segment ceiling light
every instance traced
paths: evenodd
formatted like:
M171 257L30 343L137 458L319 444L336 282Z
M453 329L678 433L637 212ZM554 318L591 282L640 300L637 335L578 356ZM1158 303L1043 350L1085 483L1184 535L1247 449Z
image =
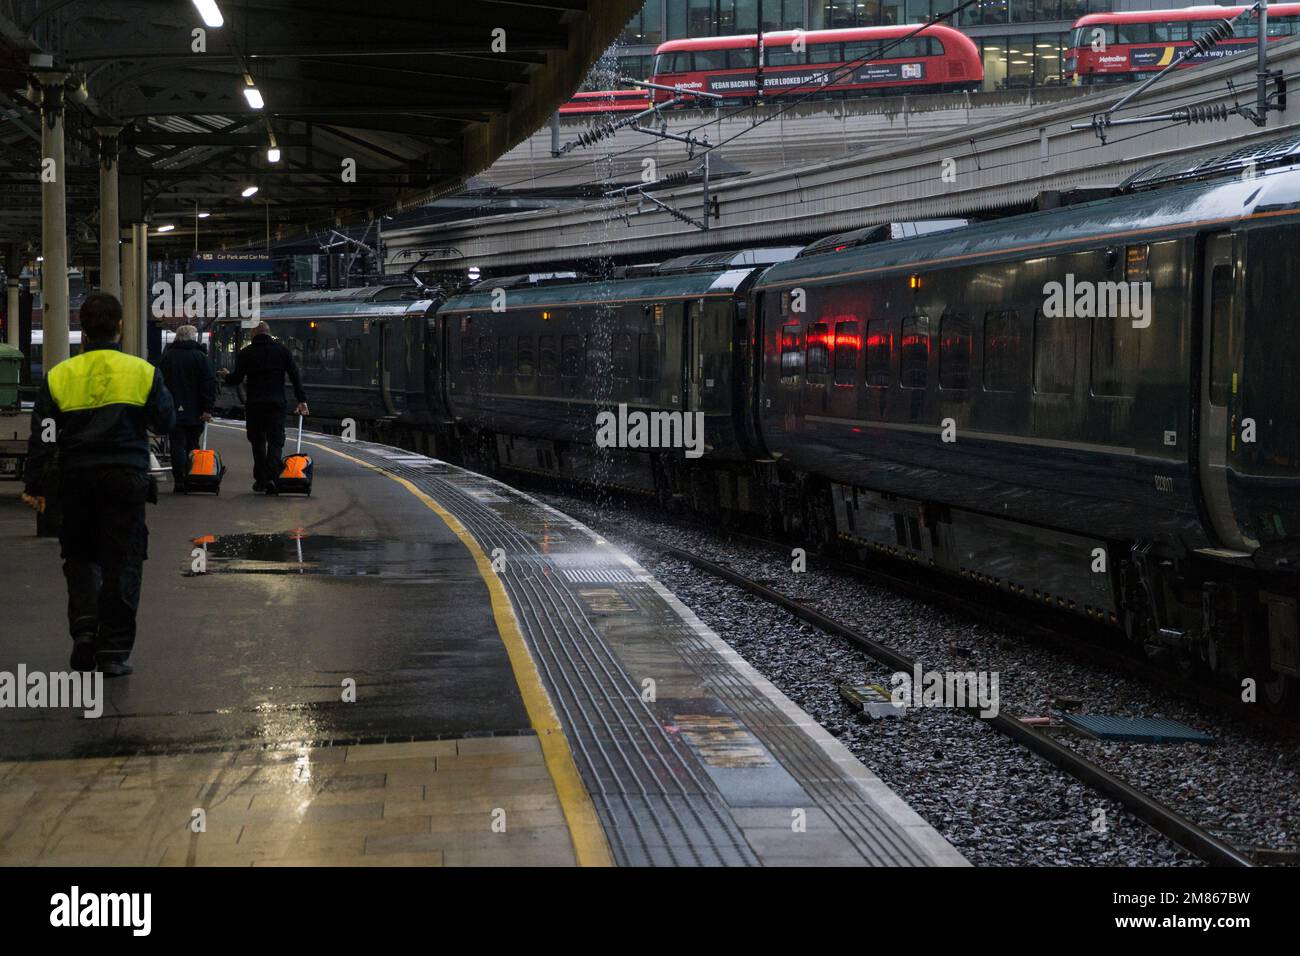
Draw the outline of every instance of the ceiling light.
M158 227L157 232L160 233L164 233L172 231L176 228L174 224L167 224Z
M258 192L259 187L255 185L247 186L241 193L242 198L249 198Z
M277 146L272 146L267 149L266 157L268 162L273 164L279 162L281 158L281 151Z
M213 28L219 28L223 26L224 22L223 16L215 0L192 0L206 26Z
M243 92L246 99L252 109L262 109L265 105L262 95L256 86L250 84L245 86Z
M201 219L205 219L210 216L210 212L197 212L197 218Z

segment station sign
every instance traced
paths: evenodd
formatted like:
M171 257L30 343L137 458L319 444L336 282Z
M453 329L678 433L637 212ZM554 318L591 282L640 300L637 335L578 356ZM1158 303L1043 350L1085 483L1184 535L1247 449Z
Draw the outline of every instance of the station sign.
M273 272L270 258L263 254L251 252L201 252L191 256L189 274L268 274Z

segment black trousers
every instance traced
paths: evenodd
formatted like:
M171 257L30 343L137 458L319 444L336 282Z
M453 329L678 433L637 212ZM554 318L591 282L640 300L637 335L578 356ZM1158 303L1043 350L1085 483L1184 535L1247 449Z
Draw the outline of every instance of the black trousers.
M180 487L184 482L189 470L188 453L198 448L203 430L203 424L193 425L177 424L168 435L171 452L171 466L174 483Z
M74 638L82 634L97 636L97 657L125 660L131 652L136 638L136 615L140 600L143 563L146 559L148 535L144 513L150 487L148 474L135 469L118 467L66 473L59 478L59 493L62 505L61 546L68 591L69 630Z
M273 482L278 476L285 442L285 408L278 405L248 405L246 409L246 433L253 452L255 481L261 483Z

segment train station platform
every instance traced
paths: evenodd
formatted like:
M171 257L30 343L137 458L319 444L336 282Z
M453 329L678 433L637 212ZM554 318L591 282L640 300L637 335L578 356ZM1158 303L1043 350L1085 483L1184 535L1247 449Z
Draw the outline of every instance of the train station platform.
M212 431L229 469L220 496L163 494L149 512L150 540L133 675L103 682L100 717L69 707L0 706L0 865L964 865L959 854L837 741L760 676L637 563L579 523L500 482L397 449L312 434L316 489L311 497L254 495L243 426L229 423ZM13 676L65 672L70 649L57 541L37 538L16 484L0 482L0 578L5 584L0 670Z

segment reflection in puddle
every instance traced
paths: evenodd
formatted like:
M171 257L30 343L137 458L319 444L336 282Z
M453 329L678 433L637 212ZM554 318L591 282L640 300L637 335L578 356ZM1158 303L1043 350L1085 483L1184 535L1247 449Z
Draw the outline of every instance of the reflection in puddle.
M339 576L362 576L415 580L431 578L434 572L435 545L430 543L308 534L300 530L271 534L253 533L195 537L191 542L205 550L206 573L277 574L305 574ZM192 566L184 573L190 577L198 573Z

